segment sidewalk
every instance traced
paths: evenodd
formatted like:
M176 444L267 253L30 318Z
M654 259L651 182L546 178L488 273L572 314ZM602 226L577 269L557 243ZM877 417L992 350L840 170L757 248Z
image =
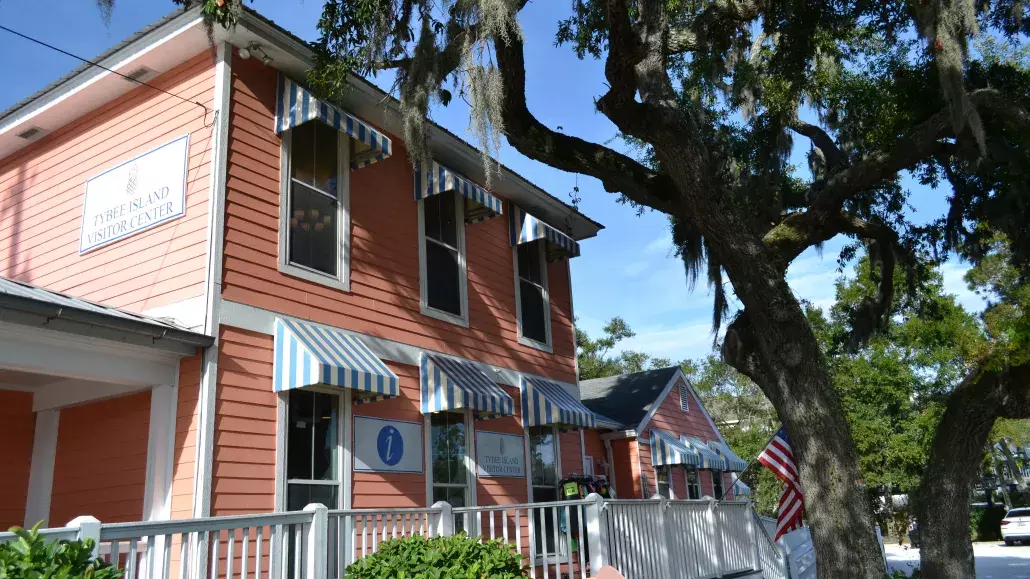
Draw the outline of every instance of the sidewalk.
M974 553L978 579L1030 579L1030 546L1017 546L1009 547L999 542L974 543ZM885 549L889 567L892 571L899 570L911 575L912 570L919 567L919 550L905 547L900 547L895 544L886 544Z

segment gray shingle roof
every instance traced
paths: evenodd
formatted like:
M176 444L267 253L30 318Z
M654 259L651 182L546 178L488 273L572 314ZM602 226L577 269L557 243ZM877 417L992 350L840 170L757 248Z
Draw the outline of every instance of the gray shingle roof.
M622 423L628 428L635 428L648 413L662 391L679 369L678 366L605 378L580 381L581 403L594 412L611 418Z
M45 309L50 309L56 312L56 317L74 316L79 321L101 326L123 328L139 333L163 336L204 347L211 345L213 338L197 333L168 321L127 312L107 306L73 297L29 284L0 276L0 310L5 309L39 312Z

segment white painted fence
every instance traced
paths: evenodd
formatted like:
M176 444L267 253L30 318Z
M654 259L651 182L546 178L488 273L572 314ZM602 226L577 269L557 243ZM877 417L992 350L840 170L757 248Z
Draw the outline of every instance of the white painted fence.
M91 517L80 517L63 528L42 531L50 539L94 539L98 556L125 570L124 579L281 579L325 579L342 576L347 564L373 552L387 539L414 536L445 536L461 530L486 539L500 539L523 553L531 577L549 579L588 578L589 570L612 564L629 579L707 579L741 572L758 572L769 579L786 579L784 558L757 520L748 502L606 500L594 494L584 500L512 505L453 508L442 502L425 509L330 510L321 505L309 505L304 511L155 522L102 524ZM0 533L0 542L15 538L9 533Z

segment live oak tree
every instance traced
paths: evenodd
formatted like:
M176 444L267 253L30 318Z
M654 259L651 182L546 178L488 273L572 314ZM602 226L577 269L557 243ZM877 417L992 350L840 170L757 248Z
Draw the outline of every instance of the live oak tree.
M471 127L479 138L486 166L501 137L522 154L561 170L591 176L623 202L668 214L689 279L706 278L716 294L715 325L725 316L724 278L743 307L728 323L722 350L725 361L760 385L782 419L796 451L821 577L881 577L882 567L852 439L824 357L803 310L784 278L789 263L805 250L840 234L866 246L880 272L880 290L853 311L856 345L885 327L894 293L894 266L902 264L913 291L918 290L920 263L931 257L928 249L962 250L975 260L984 241L977 223L1009 237L1012 266L1025 273L1030 253L1025 205L1030 127L1030 74L1011 60L994 58L981 45L989 42L1006 48L1025 40L1030 30L1022 0L570 0L569 18L556 23L556 41L585 58L603 59L607 90L596 98L596 109L643 152L637 158L542 124L526 104L526 65L519 15L529 0L326 0L316 43L317 66L307 81L327 98L345 89L350 75L395 70L406 146L415 164L427 161L426 114L436 102L447 104L455 88L471 105ZM1012 380L1014 368L986 367L957 389L941 423L965 428L970 403L982 416L1027 414L1025 381ZM923 532L940 533L938 548L924 552L924 567L935 576L969 576L972 567L957 518L927 516ZM939 223L917 227L907 219L900 174L908 171L930 184L948 183L955 190ZM174 0L185 5L201 4L212 20L231 25L243 0ZM787 154L796 138L810 143L809 173L790 165ZM955 502L962 486L939 480L941 496Z

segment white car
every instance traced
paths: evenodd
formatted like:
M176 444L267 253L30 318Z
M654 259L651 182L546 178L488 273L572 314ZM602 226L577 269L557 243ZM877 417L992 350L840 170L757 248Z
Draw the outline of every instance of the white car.
M1030 542L1030 508L1017 508L1009 511L1001 522L1001 534L1003 539L1007 545L1011 546L1017 541Z

